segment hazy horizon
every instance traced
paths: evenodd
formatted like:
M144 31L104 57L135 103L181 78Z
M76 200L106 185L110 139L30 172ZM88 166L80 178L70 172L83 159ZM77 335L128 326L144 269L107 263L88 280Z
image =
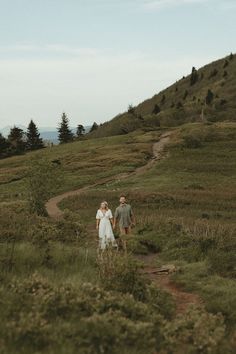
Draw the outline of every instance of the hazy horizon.
M27 125L32 118L39 127L56 127L64 110L67 114L72 127L78 124L90 125L95 121L99 123L106 121L126 110L129 104L135 105L157 93L185 75L190 73L192 66L200 67L235 51L236 25L234 19L236 2L232 0L114 0L108 2L104 0L71 1L60 0L56 1L14 0L8 3L0 0L1 7L0 20L0 92L2 100L0 108L0 127L16 125Z

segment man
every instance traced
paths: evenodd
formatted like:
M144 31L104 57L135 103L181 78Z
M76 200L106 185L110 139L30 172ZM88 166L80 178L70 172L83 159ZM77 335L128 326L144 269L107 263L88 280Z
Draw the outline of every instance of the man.
M115 215L114 214L113 228L115 229L117 221L119 221L119 226L121 235L128 235L131 231L131 227L136 225L135 224L135 220L134 215L132 209L130 205L126 203L126 198L123 194L120 197L120 206L116 208Z

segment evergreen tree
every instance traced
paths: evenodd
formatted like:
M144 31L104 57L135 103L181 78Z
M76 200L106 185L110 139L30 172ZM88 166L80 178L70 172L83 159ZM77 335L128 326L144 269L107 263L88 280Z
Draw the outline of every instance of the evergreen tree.
M166 97L164 93L161 100L161 104L164 104L166 99Z
M198 73L195 67L194 68L193 66L191 75L190 79L190 83L192 87L198 80Z
M211 104L214 98L214 96L213 92L209 89L206 97L206 104L209 105Z
M12 127L8 136L8 140L10 144L10 148L13 153L21 153L25 151L26 147L26 143L25 134L23 130L19 128L14 126L13 129Z
M90 130L90 133L98 129L98 124L95 122L94 122Z
M157 114L161 112L161 110L158 104L155 104L154 108L152 112L153 114Z
M231 60L235 57L234 56L232 52L231 53L229 57L230 61Z
M58 139L60 143L60 144L65 143L71 142L73 139L73 134L69 127L69 121L65 113L62 114L62 115L60 127L58 128L59 136L58 134Z
M27 143L27 149L31 150L35 150L40 149L44 147L43 141L40 137L40 132L39 134L38 129L35 123L31 120L28 126L26 136L27 136L27 140L26 145Z
M224 68L226 68L229 64L228 60L226 59L224 63L223 69Z
M131 103L128 107L127 113L128 112L130 114L134 114L135 112L135 108Z
M8 154L9 144L6 138L0 133L0 157L6 157Z
M82 135L83 137L85 133L85 129L83 125L79 124L77 128L77 129L76 133L78 138L82 137Z

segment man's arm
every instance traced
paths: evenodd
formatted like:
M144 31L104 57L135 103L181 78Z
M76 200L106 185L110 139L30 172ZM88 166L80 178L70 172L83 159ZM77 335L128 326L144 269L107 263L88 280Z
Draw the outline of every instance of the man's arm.
M113 222L113 229L117 228L116 227L116 225L119 215L118 208L117 208L114 215Z
M130 211L130 215L132 224L135 226L136 222L135 216L131 207Z

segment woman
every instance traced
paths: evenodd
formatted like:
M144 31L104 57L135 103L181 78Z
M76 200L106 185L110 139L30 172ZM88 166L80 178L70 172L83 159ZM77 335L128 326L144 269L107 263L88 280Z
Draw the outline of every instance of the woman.
M113 247L117 247L117 246L112 229L112 224L113 218L111 210L108 207L108 203L104 201L104 202L101 203L100 207L97 212L96 219L96 227L98 231L99 235L99 243L100 249L104 250L107 246L111 243Z

